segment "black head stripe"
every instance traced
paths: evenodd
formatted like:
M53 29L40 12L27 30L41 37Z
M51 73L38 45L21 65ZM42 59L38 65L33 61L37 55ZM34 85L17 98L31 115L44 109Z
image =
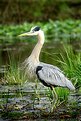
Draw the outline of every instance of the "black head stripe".
M35 31L39 31L40 29L41 28L37 26L32 30Z

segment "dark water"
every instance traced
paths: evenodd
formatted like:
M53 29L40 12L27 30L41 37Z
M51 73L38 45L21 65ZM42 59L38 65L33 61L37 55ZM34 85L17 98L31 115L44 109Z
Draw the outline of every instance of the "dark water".
M45 87L40 83L36 81L37 82L26 82L22 85L2 85L2 83L1 82L0 89L0 111L2 116L7 118L7 115L10 115L11 119L13 117L12 114L17 115L22 117L22 113L24 112L24 116L22 121L25 121L27 118L29 121L31 116L31 120L39 120L45 121L49 120L50 121L54 120L56 121L56 119L59 120L59 119L63 121L72 121L81 120L81 94L77 93L71 93L68 98L68 101L66 105L59 106L54 112L53 115L51 112L50 114L52 104L51 103L50 99L47 95L48 91L48 88ZM6 74L7 68L8 66L10 61L15 62L18 64L19 64L24 61L25 58L29 56L32 50L35 45L35 43L15 43L17 44L9 45L11 44L0 45L0 79L1 81L5 72ZM77 52L80 52L81 50L80 43L76 42L77 43L67 44L65 42L65 44L57 42L54 43L45 43L45 45L44 45L40 56L40 60L47 63L53 64L59 67L60 67L60 65L57 60L59 56L60 58L60 53L64 53L64 51L63 47L66 46L72 46L73 50ZM8 119L1 118L0 121L8 120ZM2 115L3 110L6 113ZM32 116L29 115L33 114L32 115ZM9 116L8 117L9 119Z
M5 69L5 67L8 63L9 65L9 61L17 62L20 63L24 61L24 59L25 59L30 55L32 50L34 47L36 43L30 43L32 42L28 43L24 43L26 42L22 43L8 44L6 44L0 45L0 74L2 71L2 74ZM61 54L59 53L64 53L64 47L72 46L73 50L77 52L81 52L81 42L76 42L71 44L69 43L70 44L59 42L55 42L51 43L53 42L47 42L49 43L45 43L42 49L40 56L40 61L41 61L52 64L58 66L59 66L56 60L57 60L59 55Z

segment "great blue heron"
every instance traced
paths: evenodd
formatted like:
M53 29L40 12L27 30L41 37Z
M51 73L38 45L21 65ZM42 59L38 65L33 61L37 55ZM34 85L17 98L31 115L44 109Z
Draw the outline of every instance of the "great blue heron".
M44 32L40 29L41 28L37 26L32 28L31 28L30 32L24 33L18 36L32 36L36 35L38 37L38 41L31 54L24 62L24 66L26 67L24 67L26 70L26 74L27 72L30 76L30 77L35 75L41 82L42 83L44 84L42 85L49 87L53 90L53 87L59 86L60 87L66 87L70 89L71 90L75 90L75 88L70 80L67 79L63 73L58 67L48 64L44 63L39 61L39 57L41 49L44 43Z

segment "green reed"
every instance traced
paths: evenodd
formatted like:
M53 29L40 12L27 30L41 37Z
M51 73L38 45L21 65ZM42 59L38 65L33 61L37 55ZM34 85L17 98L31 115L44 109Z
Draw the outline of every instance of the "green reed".
M9 63L7 71L4 75L4 77L7 83L10 84L22 84L26 81L27 81L25 76L24 76L23 72L20 67L18 63L11 59L10 61L10 65Z
M81 53L79 52L78 54L76 51L75 52L71 46L67 46L66 48L64 45L64 55L62 54L61 53L58 61L61 65L61 67L63 70L65 74L72 82L75 86L76 88L80 88L81 84Z

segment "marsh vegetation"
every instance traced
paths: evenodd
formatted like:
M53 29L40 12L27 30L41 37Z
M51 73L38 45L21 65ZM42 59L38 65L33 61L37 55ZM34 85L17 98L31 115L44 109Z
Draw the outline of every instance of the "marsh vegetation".
M19 121L33 120L50 121L54 120L71 121L81 121L81 0L44 0L38 1L40 0L0 0L0 121L8 120ZM40 61L46 62L59 67L67 77L75 86L76 90L72 92L65 88L55 87L55 90L58 96L58 100L54 105L53 101L55 98L51 90L41 84L38 80L34 79L30 79L24 74L24 70L21 69L21 65L24 60L29 56L32 50L36 43L36 37L18 37L18 35L23 33L29 31L32 26L40 26L45 33L45 43L40 56ZM51 112L52 107L55 109Z
M76 87L76 91L75 92L71 92L67 89L61 88L60 87L56 88L55 89L58 96L58 100L55 106L54 112L52 114L51 112L53 96L52 95L52 91L48 88L43 86L39 81L35 80L30 80L25 77L24 74L19 68L20 65L27 56L28 56L35 44L35 42L32 42L32 37L30 42L28 42L29 39L26 41L27 38L25 38L24 42L20 42L20 44L16 42L16 45L11 39L11 42L9 42L3 46L3 43L1 46L2 50L1 48L0 53L1 59L0 64L1 62L0 73L1 76L0 81L1 85L0 90L1 90L0 97L1 97L0 102L0 109L1 117L4 117L14 119L18 119L18 117L23 120L24 118L29 119L31 118L38 119L47 117L46 121L47 120L49 120L51 115L53 119L58 118L62 119L66 118L73 119L75 118L76 120L80 119L81 105L81 81L80 77L81 73L81 56L80 49L81 51L80 41L77 40L75 45L73 40L68 42L67 40L66 42L63 40L54 42L54 38L53 37L50 43L49 40L45 43L43 50L42 48L41 56L40 60L44 62L52 64L58 66L73 83ZM4 42L7 39L5 38ZM33 39L37 39L35 38L33 38ZM21 33L24 31L20 32ZM56 48L58 47L59 49ZM6 54L6 59L5 57ZM21 115L20 117L18 116Z

